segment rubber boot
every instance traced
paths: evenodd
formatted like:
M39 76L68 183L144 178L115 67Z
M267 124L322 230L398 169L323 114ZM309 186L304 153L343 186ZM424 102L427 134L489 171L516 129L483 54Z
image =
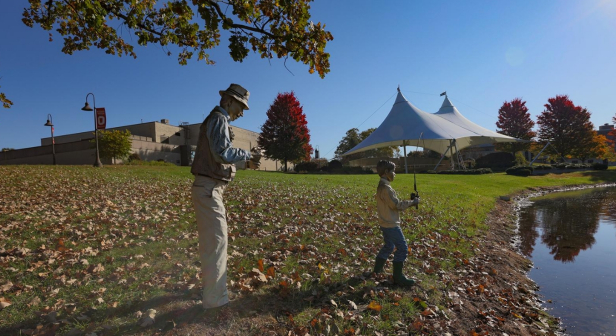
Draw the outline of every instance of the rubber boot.
M386 262L386 259L384 259L377 257L375 260L375 264L374 268L373 273L382 273Z
M393 267L394 271L393 273L394 283L395 283L402 286L413 286L415 283L415 281L411 279L406 278L404 274L403 273L403 268L404 262L393 262Z

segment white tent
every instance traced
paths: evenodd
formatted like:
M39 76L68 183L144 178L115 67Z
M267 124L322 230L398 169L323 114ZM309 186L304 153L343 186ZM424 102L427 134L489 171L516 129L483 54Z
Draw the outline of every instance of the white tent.
M484 128L470 121L462 115L446 96L441 108L435 114L473 133L480 135L483 139L473 139L473 145L477 144L476 141L482 141L478 144L502 142L509 142L524 141L507 136ZM459 150L466 147L458 139L457 144Z
M395 102L390 112L380 126L362 142L343 155L348 155L387 146L416 146L429 149L445 155L449 152L454 155L461 149L475 145L502 142L513 142L524 141L488 130L469 121L453 106L447 97L439 111L433 114L422 111L409 102L398 89L398 94Z

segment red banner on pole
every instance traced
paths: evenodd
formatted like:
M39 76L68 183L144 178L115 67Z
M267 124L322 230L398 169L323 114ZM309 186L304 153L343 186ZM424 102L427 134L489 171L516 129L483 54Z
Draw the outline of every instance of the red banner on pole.
M100 108L96 108L96 129L105 129L106 127L106 112L104 107Z

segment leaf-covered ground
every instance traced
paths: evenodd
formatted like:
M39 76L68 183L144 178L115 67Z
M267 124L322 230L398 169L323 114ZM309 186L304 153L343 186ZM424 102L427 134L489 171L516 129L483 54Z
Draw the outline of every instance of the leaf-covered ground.
M524 276L528 261L513 251L510 242L515 224L511 202L497 201L498 196L517 193L530 187L596 183L615 180L614 171L523 178L496 174L480 176L451 176L421 175L417 177L423 204L404 213L404 231L409 244L409 258L404 271L420 283L411 289L394 286L389 274L375 277L369 274L382 240L376 219L374 196L378 175L339 176L329 175L303 175L241 171L225 193L229 226L229 287L236 295L230 306L230 317L220 321L220 315L204 313L199 301L201 291L196 230L190 195L191 175L186 167L134 167L0 166L0 335L101 335L154 334L185 335L368 335L427 334L438 335L539 334L551 332L553 320L537 307L533 284ZM392 186L404 197L411 192L412 176L398 175Z

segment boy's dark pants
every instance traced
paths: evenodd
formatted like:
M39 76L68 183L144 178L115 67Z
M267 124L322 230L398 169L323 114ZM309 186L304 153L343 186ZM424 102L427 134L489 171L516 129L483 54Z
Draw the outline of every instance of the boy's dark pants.
M405 262L408 252L408 246L404 236L400 227L398 226L393 228L388 228L380 227L383 234L384 241L384 245L378 253L377 258L384 259L386 260L393 251L394 253L394 248L397 249L395 250L393 262Z
M414 280L406 278L403 273L403 266L408 253L408 246L400 227L388 228L380 227L383 233L384 245L379 252L375 261L374 273L382 273L386 261L390 254L395 250L393 263L394 269L393 275L394 281L397 284L405 286L411 286L415 284Z

